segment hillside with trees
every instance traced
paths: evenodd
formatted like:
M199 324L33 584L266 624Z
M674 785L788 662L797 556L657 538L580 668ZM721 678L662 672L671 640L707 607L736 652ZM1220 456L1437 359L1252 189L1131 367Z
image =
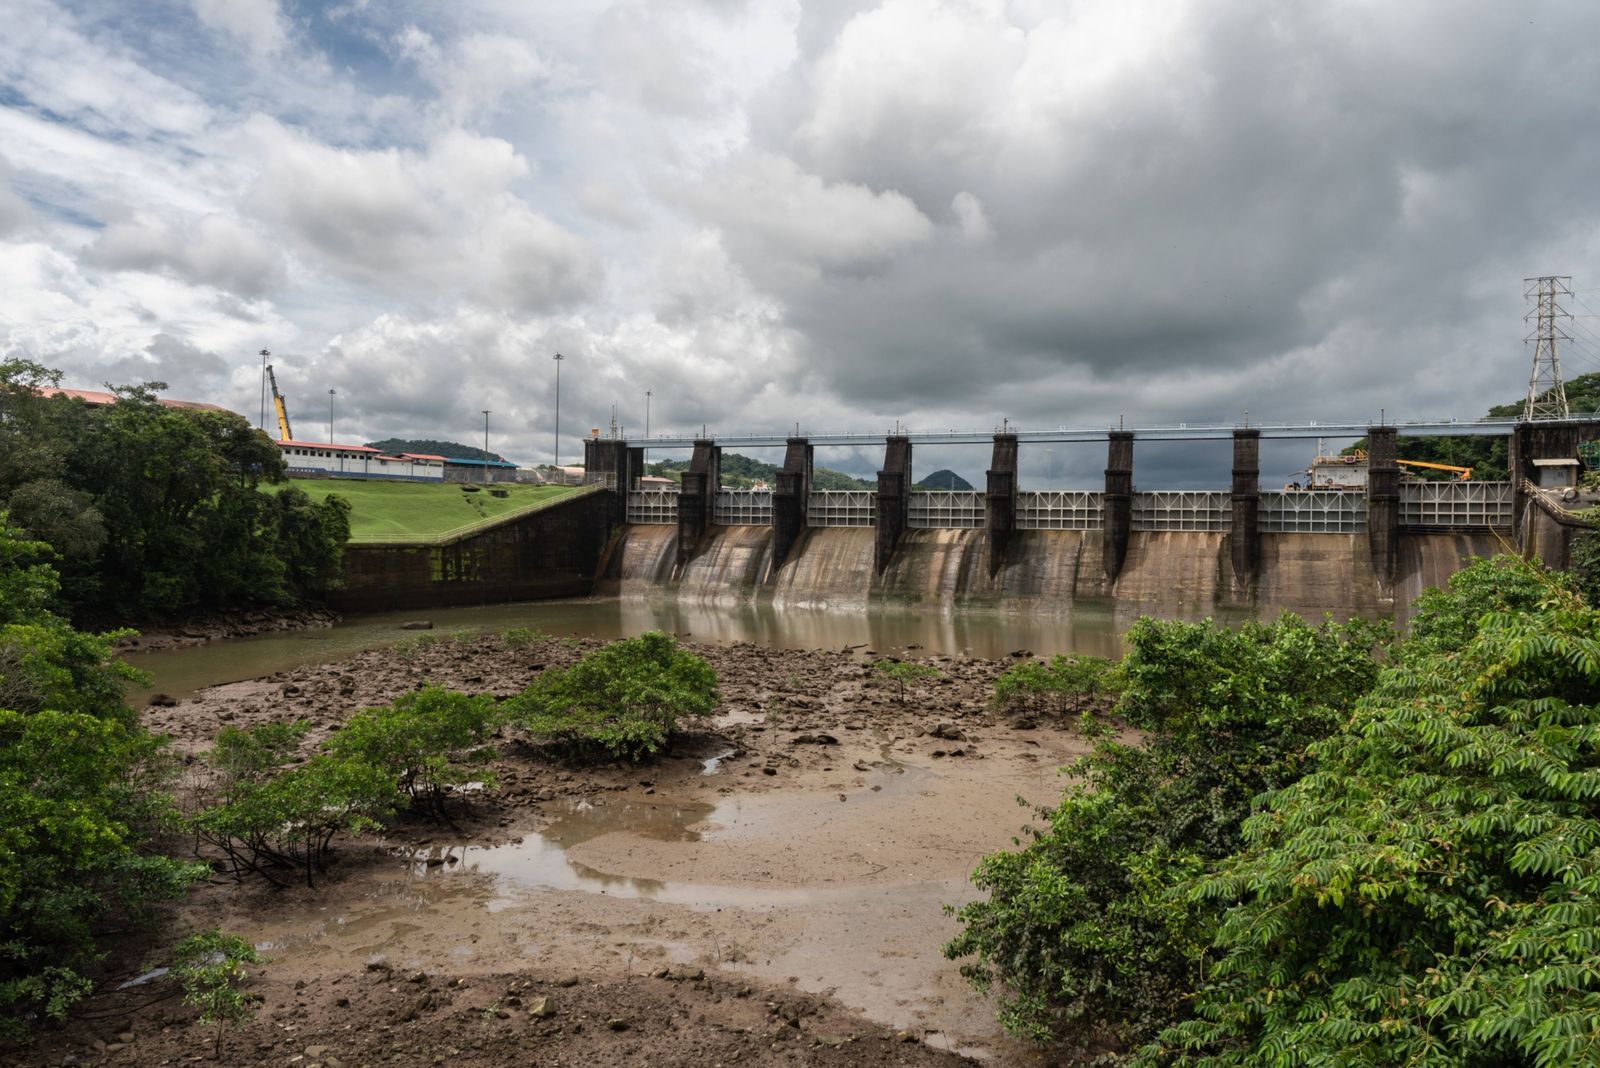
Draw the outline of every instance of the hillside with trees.
M379 441L366 443L368 447L393 455L410 453L441 456L452 459L505 461L505 457L497 453L487 453L480 448L455 442L429 439L406 439L390 438Z
M951 491L972 491L975 487L961 476L949 469L939 469L913 485L912 489L924 491L938 490Z

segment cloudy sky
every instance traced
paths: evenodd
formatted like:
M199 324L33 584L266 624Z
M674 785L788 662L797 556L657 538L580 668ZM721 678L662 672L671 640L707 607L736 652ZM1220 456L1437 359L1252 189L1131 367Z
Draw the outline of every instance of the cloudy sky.
M555 441L555 352L560 351L564 458L591 425L643 430L648 389L652 430L811 430L1082 425L1217 420L1472 416L1527 389L1523 277L1554 272L1575 277L1568 374L1600 369L1600 63L1600 6L1586 0L1321 0L1317 3L1123 0L673 0L459 0L446 4L383 0L7 0L0 57L0 351L62 368L69 386L165 379L176 394L259 416L260 348L270 348L301 437L324 438L330 387L340 441L405 436L478 440L489 407L493 448L523 462L548 462ZM1227 484L1222 447L1141 451L1141 484ZM1084 446L1026 450L1024 479L1094 485L1105 456ZM949 465L979 477L981 449L919 452L918 472ZM826 461L865 474L882 456L832 452ZM1269 453L1266 482L1303 457Z

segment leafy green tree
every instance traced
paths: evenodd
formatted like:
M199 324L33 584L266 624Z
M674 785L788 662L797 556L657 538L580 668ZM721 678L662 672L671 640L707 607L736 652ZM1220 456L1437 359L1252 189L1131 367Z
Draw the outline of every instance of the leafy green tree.
M1186 896L1187 883L1240 845L1242 824L1257 793L1292 781L1304 772L1303 747L1333 730L1376 676L1375 651L1384 645L1385 629L1362 622L1313 626L1287 613L1276 622L1229 629L1213 624L1139 620L1129 631L1122 673L1129 682L1117 710L1151 732L1142 746L1106 740L1069 769L1077 778L1056 807L1038 810L1045 825L1029 829L1025 847L986 856L972 878L988 896L956 911L965 928L945 949L980 990L999 989L1001 1020L1010 1031L1036 1039L1124 1043L1140 1041L1183 1013L1221 909Z
M329 751L341 758L364 762L381 769L394 779L415 805L442 816L447 793L471 780L492 781L492 774L481 767L494 754L490 740L505 718L489 695L470 696L431 685L404 695L388 706L361 710L327 742Z
M1600 653L1600 614L1553 580L1532 609L1496 609L1478 617L1472 636L1453 648L1435 645L1388 668L1343 731L1311 747L1315 771L1273 794L1245 826L1245 848L1193 891L1191 901L1228 909L1215 939L1220 958L1198 987L1196 1017L1168 1028L1144 1053L1146 1061L1202 1064L1309 1063L1447 1065L1572 1065L1600 1063ZM1513 598L1545 576L1528 563L1500 560L1476 565L1459 586L1468 605L1490 580L1509 584ZM1443 596L1426 605L1425 613L1470 614L1472 609Z
M715 672L703 659L678 648L674 637L660 632L648 632L638 637L610 643L567 668L552 669L510 703L510 720L539 740L564 747L577 756L604 754L636 763L660 751L669 742L683 717L710 717L720 699Z
M185 1002L200 1009L199 1023L215 1027L214 1057L220 1057L223 1034L226 1028L244 1023L253 1016L253 1003L242 987L248 975L244 965L262 962L262 958L252 944L242 938L213 928L187 937L176 945L172 952L171 974L180 984Z
M994 686L992 703L999 708L1019 708L1030 711L1040 702L1048 703L1055 715L1063 715L1070 711L1082 711L1086 701L1091 701L1114 686L1112 662L1102 657L1056 655L1046 662L1031 659L1017 664L1001 673Z
M303 490L290 486L269 497L272 503L272 524L277 557L285 564L285 580L290 591L298 596L320 596L341 583L344 551L350 535L351 503L337 495L330 495L320 502L314 501Z

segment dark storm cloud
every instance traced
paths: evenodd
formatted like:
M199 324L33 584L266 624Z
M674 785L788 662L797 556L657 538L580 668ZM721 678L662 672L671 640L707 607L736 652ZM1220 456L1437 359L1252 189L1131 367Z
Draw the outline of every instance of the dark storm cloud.
M757 138L825 179L903 195L941 226L940 237L865 275L820 269L799 277L769 276L832 390L856 404L988 408L1012 381L1034 385L1008 409L1021 422L1098 421L1100 389L1130 386L1145 418L1186 411L1195 421L1256 406L1308 413L1400 407L1416 396L1468 415L1516 390L1523 358L1510 342L1520 336L1523 274L1572 270L1598 219L1590 188L1598 159L1591 114L1600 67L1586 61L1600 13L1578 5L1451 4L1205 7L1106 77L1044 92L1029 68L1073 52L1074 19L1095 5L1070 5L1065 28L1015 24L972 6L904 4L803 20L806 57L767 108ZM880 67L898 73L897 48L939 64L938 19L955 19L970 29L966 51L992 50L989 63L955 67L948 97L892 77L861 76L853 60L875 46ZM950 204L962 192L979 201L993 236L972 242L958 233ZM1494 375L1459 374L1468 352L1504 361ZM1308 353L1307 366L1283 376L1272 363ZM830 109L830 95L847 93L854 107Z

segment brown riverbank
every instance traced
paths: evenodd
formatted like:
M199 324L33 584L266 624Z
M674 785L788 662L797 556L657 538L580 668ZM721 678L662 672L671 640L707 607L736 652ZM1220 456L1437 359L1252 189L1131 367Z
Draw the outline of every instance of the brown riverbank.
M333 880L312 892L216 880L175 911L174 933L218 924L268 948L253 989L266 998L256 1021L224 1037L224 1056L235 1063L697 1064L942 1064L957 1060L946 1048L982 1053L999 1063L1029 1063L1034 1055L1000 1036L990 1004L967 986L939 949L956 928L940 906L971 899L967 876L982 853L1006 846L1028 815L1015 801L1050 802L1061 790L1057 769L1085 747L1064 725L992 713L986 698L1005 661L929 656L941 675L900 695L871 669L872 651L777 650L741 643L689 646L717 667L724 697L717 714L648 768L573 768L552 762L508 734L493 761L499 785L457 800L452 825L400 819L379 839L343 843ZM426 681L509 697L548 667L572 661L598 642L544 640L518 649L485 638L438 638L200 692L190 701L145 710L151 728L172 733L180 753L203 750L220 727L302 717L314 722L313 745L360 707L388 700ZM193 1012L170 998L143 1012L100 1001L94 1018L42 1039L20 1063L59 1063L67 1056L142 1067L209 1056L210 1034L192 1023ZM915 659L921 650L876 650Z

